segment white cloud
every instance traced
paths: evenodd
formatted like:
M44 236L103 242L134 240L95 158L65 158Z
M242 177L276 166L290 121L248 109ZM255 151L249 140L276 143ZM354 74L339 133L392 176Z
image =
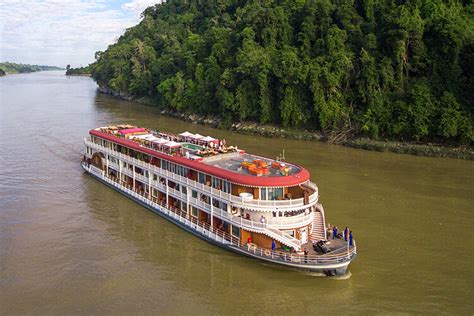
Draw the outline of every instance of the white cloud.
M114 42L126 29L138 23L142 11L148 6L160 2L156 1L133 0L121 6L110 1L70 0L47 0L25 1L1 0L0 5L0 61L7 61L37 64L44 64L64 66L68 64L75 66L86 65L94 60L94 51L106 49L108 45Z
M122 5L122 8L129 10L136 13L140 14L148 7L157 3L161 3L161 1L145 0L133 0L130 2L126 3Z

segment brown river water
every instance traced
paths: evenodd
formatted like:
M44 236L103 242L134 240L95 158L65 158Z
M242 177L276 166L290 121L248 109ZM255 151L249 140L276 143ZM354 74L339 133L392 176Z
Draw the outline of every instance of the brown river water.
M60 71L3 76L0 83L0 314L127 314L131 313L160 314L363 314L407 313L474 314L474 208L474 162L468 161L371 152L314 142L248 136L188 123L159 115L156 109L112 98L98 93L96 84L87 77L65 77ZM318 186L328 222L343 227L347 225L353 230L360 256L350 265L350 275L345 278L329 278L270 265L225 251L197 238L101 184L83 172L79 163L84 148L83 139L92 127L122 122L175 132L187 131L227 138L227 142L257 154L276 157L284 148L288 160L306 166Z

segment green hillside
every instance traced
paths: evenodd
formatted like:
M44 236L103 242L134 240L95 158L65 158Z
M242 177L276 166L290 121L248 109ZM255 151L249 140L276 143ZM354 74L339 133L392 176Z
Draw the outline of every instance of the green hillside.
M286 127L307 128L329 134L366 135L375 139L379 138L457 143L471 143L473 139L474 6L468 1L413 0L409 1L340 0L216 1L170 0L145 10L142 22L130 29L105 51L96 53L96 61L91 67L93 77L101 86L136 97L149 96L157 106L179 111L221 116L226 126L238 120L277 124Z
M41 71L57 70L61 70L64 68L56 67L57 66L38 65L22 64L7 62L1 62L0 65L0 70L1 70L5 73L10 74L23 73L27 73Z

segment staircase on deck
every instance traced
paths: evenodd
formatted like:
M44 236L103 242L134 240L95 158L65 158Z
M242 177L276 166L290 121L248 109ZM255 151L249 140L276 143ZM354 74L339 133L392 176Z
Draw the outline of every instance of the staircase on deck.
M321 240L326 240L326 234L325 221L324 210L321 204L318 203L316 206L316 210L314 211L313 228L310 238L311 241L314 242Z

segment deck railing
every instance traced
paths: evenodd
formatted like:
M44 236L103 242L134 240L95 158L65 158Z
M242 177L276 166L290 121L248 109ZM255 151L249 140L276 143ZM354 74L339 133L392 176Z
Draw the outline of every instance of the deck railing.
M160 168L150 164L108 148L95 143L86 138L84 140L86 145L90 147L108 154L112 156L128 162L152 172L191 186L204 192L209 193L215 196L233 202L236 206L263 211L269 211L269 208L278 208L279 211L288 211L306 208L315 204L318 200L318 189L316 185L308 181L307 185L311 187L314 191L308 198L308 204L305 204L304 198L281 200L271 200L247 199L224 192L175 173Z
M184 211L172 206L168 205L164 202L159 202L155 199L154 201L149 199L145 194L141 194L130 189L120 184L118 179L114 179L108 176L101 170L90 165L84 166L91 172L97 175L102 174L101 179L131 196L152 208L166 214L172 218L192 228L206 237L239 249L244 252L253 254L260 257L277 261L301 264L306 266L328 264L333 264L346 262L354 258L357 252L355 241L353 246L347 246L347 250L341 249L337 250L337 253L331 253L319 255L304 255L280 251L274 251L251 244L242 243L239 238L199 220L191 216Z

